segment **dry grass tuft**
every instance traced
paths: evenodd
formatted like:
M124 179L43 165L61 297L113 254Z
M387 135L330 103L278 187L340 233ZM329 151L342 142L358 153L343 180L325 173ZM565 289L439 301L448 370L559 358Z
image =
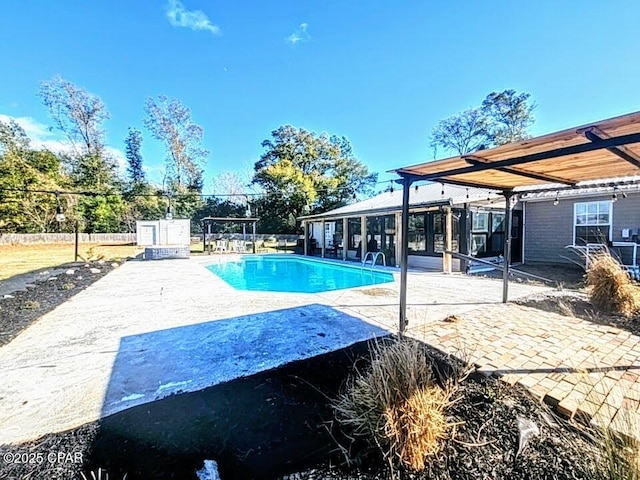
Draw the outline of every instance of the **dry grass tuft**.
M333 404L340 424L355 438L363 439L373 448L377 448L391 465L404 467L416 471L423 470L426 461L440 450L441 441L447 437L449 428L445 413L453 391L452 387L442 388L435 383L430 359L423 345L412 339L402 338L390 343L376 342L372 347L372 357L370 367L365 371L356 373L341 396Z
M447 438L448 424L443 408L449 403L449 395L442 389L435 385L417 389L405 402L388 407L384 414L385 438L389 443L402 464L414 471L420 471L424 469L428 458L438 453L441 445L441 441Z
M603 252L594 255L590 260L590 266L586 275L586 283L590 287L589 296L593 305L599 309L609 313L617 313L629 316L638 310L640 306L634 292L634 287L628 275L615 258L609 252Z

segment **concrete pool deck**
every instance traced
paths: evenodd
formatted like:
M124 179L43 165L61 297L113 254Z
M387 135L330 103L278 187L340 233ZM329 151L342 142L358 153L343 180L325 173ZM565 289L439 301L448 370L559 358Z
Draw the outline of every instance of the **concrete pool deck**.
M338 349L397 329L399 282L314 294L301 294L236 291L203 267L215 259L206 255L185 260L129 261L36 322L0 350L0 444L24 442L45 434L63 431L137 405L182 392L196 391L223 381L275 367L282 363ZM516 304L501 305L502 282L491 279L435 273L409 273L408 308L410 334L446 350L454 349L454 334L440 334L452 328L441 321L450 314L462 316L463 322L458 328L459 338L487 338L478 350L480 366L500 367L490 350L501 339L491 331L491 322L498 318L502 330L512 315L534 317L540 311L523 311ZM550 290L543 287L512 283L510 299ZM510 324L509 339L520 332L517 321ZM292 353L286 342L305 347ZM547 339L564 333L557 327ZM484 317L485 323L463 320ZM541 315L556 324L559 318Z

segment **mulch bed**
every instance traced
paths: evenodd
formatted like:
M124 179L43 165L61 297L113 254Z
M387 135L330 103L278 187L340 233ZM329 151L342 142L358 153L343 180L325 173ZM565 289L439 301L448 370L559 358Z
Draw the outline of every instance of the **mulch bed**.
M379 455L357 444L350 445L347 434L335 422L330 400L336 397L354 368L366 368L369 352L368 343L359 343L351 347L222 384L197 392L177 395L133 408L66 432L51 434L21 445L0 445L0 479L80 479L83 472L89 480L101 467L109 473L109 480L134 479L194 479L205 459L217 460L222 480L250 478L267 479L380 479L393 477L388 465ZM444 443L440 453L421 474L403 472L402 477L409 479L595 479L594 467L597 452L585 436L554 417L547 408L531 398L524 389L507 385L493 378L475 375L462 382L448 413L450 420L459 423L454 436ZM37 283L35 288L0 301L3 331L12 332L2 337L5 344L30 323L103 275L112 267L102 264L100 273L88 275L89 267L81 267L71 280L60 274L56 279ZM518 418L532 420L540 429L520 455L516 455L519 445ZM433 350L432 357L445 373L449 358ZM348 462L338 443L350 450ZM38 308L23 308L28 302L38 302ZM75 283L73 288L63 287L68 282Z
M118 266L118 263L112 262L95 261L87 263L71 263L55 268L55 272L45 270L35 274L29 274L33 279L33 283L27 285L27 289L13 292L0 296L0 346L7 344L32 323L67 300L86 288Z

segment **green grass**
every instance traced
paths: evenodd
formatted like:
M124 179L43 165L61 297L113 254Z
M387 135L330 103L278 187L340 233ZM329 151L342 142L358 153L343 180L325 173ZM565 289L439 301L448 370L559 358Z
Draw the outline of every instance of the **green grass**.
M29 244L27 245L0 245L0 280L4 280L13 276L46 268L50 268L74 261L75 244ZM144 248L133 245L116 245L80 244L78 251L80 257L79 261L92 259L119 260L129 257L133 257L142 252Z

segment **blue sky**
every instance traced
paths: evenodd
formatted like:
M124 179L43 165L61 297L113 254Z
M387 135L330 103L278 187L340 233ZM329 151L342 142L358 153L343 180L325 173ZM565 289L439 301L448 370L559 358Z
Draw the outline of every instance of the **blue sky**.
M357 156L383 179L393 178L385 170L433 159L428 134L439 120L480 103L489 92L510 88L530 93L537 104L534 136L640 109L640 41L636 34L640 8L638 0L603 1L439 1L253 1L161 0L155 1L3 0L0 16L0 118L18 117L41 142L58 140L46 131L49 118L37 95L40 82L58 74L102 98L112 116L106 125L108 145L121 151L128 126L140 128L145 136L143 154L151 179L159 182L163 151L142 125L144 99L162 94L177 98L191 109L194 120L205 129L205 145L211 152L205 172L205 191L212 176L224 171L247 171L264 151L260 144L280 125L287 124L349 137Z

